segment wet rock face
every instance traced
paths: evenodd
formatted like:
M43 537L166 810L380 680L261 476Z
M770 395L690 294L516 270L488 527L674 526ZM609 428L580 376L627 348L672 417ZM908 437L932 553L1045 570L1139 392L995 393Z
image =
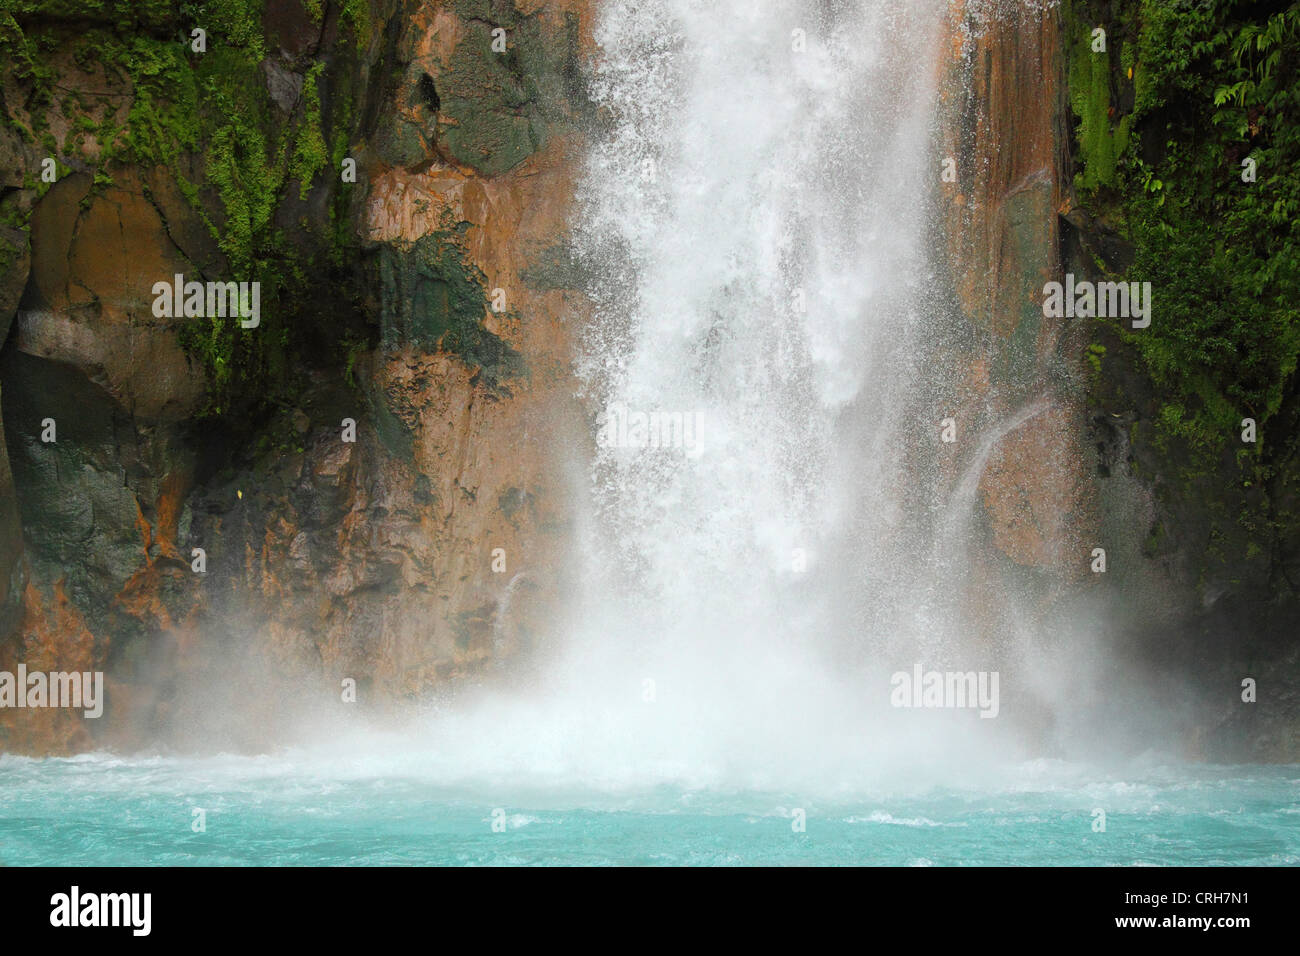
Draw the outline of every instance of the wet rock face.
M564 317L583 310L582 298L555 285L534 289L525 277L562 242L570 197L574 70L587 14L582 4L563 2L372 3L364 31L330 3L317 18L298 0L271 0L260 18L265 55L251 75L262 90L247 108L274 110L277 124L300 124L318 96L325 130L351 131L325 148L356 160L356 189L341 203L327 169L308 183L288 179L267 219L307 276L329 277L331 293L295 287L291 352L285 369L269 373L276 399L260 403L221 389L222 361L274 361L276 353L220 352L196 320L154 315L152 284L172 277L231 278L232 253L230 199L211 175L213 159L181 150L170 167L113 160L105 183L88 148L45 190L29 177L3 181L0 204L22 212L0 231L0 252L13 263L0 286L0 327L9 333L0 354L0 669L40 660L44 669L104 669L109 687L105 716L92 722L64 712L0 713L0 749L35 753L162 743L243 748L263 747L305 711L285 705L284 689L338 708L340 680L354 680L362 703L385 708L543 646L562 578L568 487L564 453L590 439L579 430ZM124 119L136 92L66 66L65 86L99 84ZM0 144L34 169L39 151L3 129ZM45 419L56 421L57 440L42 440ZM341 305L361 310L361 320L334 312Z
M56 585L49 596L38 594L30 582L23 597L24 611L19 638L0 644L0 671L17 674L20 664L25 664L29 672L92 672L97 668L95 638L85 626L80 614L60 586ZM26 708L21 710L0 708L0 751L57 755L68 755L91 748L95 742L89 728L93 721L84 720L83 711L54 708Z
M152 421L182 421L196 411L207 385L204 372L186 356L179 339L185 317L155 318L152 285L162 277L196 272L193 265L170 238L161 215L146 196L144 182L129 171L118 175L115 185L91 197L91 177L77 173L54 185L35 209L31 225L32 269L18 312L14 348L26 354L73 367L87 379L100 385L128 414Z
M985 523L992 551L1017 566L1043 571L1054 581L1077 580L1086 569L1095 520L1092 490L1083 452L1082 331L1078 324L1043 317L1042 288L1061 274L1057 212L1069 190L1063 110L1065 105L1059 17L1054 9L1018 4L992 11L983 5L957 5L951 12L950 56L940 80L943 114L941 156L952 160L953 175L939 185L938 199L949 255L950 279L964 324L965 349L952 355L952 365L970 370L954 387L953 402L967 418L991 427L1036 404L1044 409L1001 438L991 452L979 485Z
M575 2L513 3L503 0L457 0L421 6L398 54L404 66L397 93L379 130L378 153L391 166L412 167L436 158L486 177L500 176L546 146L557 124L566 120L581 97L579 62L583 5Z
M27 281L30 264L30 248L26 229L19 226L29 214L33 197L31 191L23 189L24 173L28 157L19 133L7 125L0 125L0 348L8 338L22 293ZM0 427L0 643L5 642L17 629L26 575L22 559L22 532L16 493L3 432ZM4 422L4 391L0 383L0 423Z
M24 527L32 532L27 558L39 580L62 579L70 599L88 613L100 614L146 557L138 523L143 519L130 480L147 500L145 469L138 466L131 477L126 473L139 449L138 444L125 455L122 445L135 441L129 417L98 388L67 365L39 360L14 350L5 357L3 370L6 390L13 398L5 409L10 454ZM57 440L43 442L41 421L54 420Z
M546 422L531 423L517 410L470 383L471 372L450 356L407 349L375 357L376 366L364 373L374 394L401 423L410 445L396 451L381 430L364 424L355 443L340 441L340 427L314 424L303 451L260 463L227 485L213 486L191 499L194 517L190 538L209 549L208 581L227 581L228 592L209 591L214 610L232 630L249 621L265 629L258 653L277 659L279 667L314 665L337 688L343 679L354 678L372 699L411 698L524 650L545 621L538 612L555 586L566 491L546 469L553 448L545 444ZM331 414L324 402L308 406L313 420ZM538 441L519 436L533 424Z
M2 430L0 430L0 643L15 631L20 617L21 597L26 580L25 568L22 559L22 527L17 505L17 494L9 464L9 454ZM0 422L5 410L0 402Z
M147 558L140 528L156 520L160 484L189 473L191 456L179 427L196 409L206 387L204 371L193 364L179 344L179 320L158 320L152 315L150 286L160 275L193 268L171 239L142 182L128 171L118 175L117 185L91 196L91 176L76 173L55 184L37 204L31 218L31 269L0 364L5 404L6 466L13 469L13 494L6 497L28 531L26 563L42 586L58 581L68 603L103 626L109 603ZM8 572L22 566L16 538L10 538Z

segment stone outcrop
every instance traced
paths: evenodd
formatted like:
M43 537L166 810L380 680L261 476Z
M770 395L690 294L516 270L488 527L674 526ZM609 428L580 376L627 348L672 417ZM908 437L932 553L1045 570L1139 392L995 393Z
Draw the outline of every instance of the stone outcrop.
M174 743L227 747L261 747L306 710L340 708L342 681L354 680L361 706L393 707L538 646L561 587L569 481L561 451L579 441L564 317L582 313L583 299L546 279L544 265L562 245L572 186L574 112L583 108L577 68L590 18L580 2L321 3L268 0L259 22L210 30L212 48L238 43L258 90L245 106L248 126L209 128L228 119L202 111L197 140L182 128L156 145L174 165L152 165L107 132L103 144L73 135L140 107L148 81L72 53L76 24L18 19L18 26L58 40L59 90L96 91L109 107L86 107L78 93L45 105L17 69L5 76L5 147L29 174L2 185L12 229L0 235L14 264L0 293L7 338L0 359L5 444L0 477L0 665L107 671L108 709L97 722L65 712L7 712L0 724L0 750L43 752ZM152 284L178 273L201 279L263 278L265 325L256 334L153 313ZM242 198L223 177L255 168L256 155L221 153L223 129L263 134L267 157L288 156L291 171L269 195ZM51 128L61 175L49 189L36 183L45 144L22 136L48 114L74 118ZM155 39L166 61L176 16L144 6L133 25ZM291 267L271 274L265 250L279 250ZM337 171L343 157L355 161L355 186ZM41 441L43 420L56 420L57 441Z
M953 386L953 405L961 411L968 435L992 435L1027 410L1028 418L996 440L982 473L978 491L992 552L1045 576L1055 595L1069 581L1077 585L1087 571L1095 518L1082 438L1084 431L1082 329L1078 323L1043 317L1042 286L1062 273L1057 213L1069 195L1068 147L1059 18L1052 6L956 4L951 11L950 55L940 79L942 121L940 155L953 161L955 181L940 182L940 219L947 244L952 289L964 321L950 356L952 367L967 370Z

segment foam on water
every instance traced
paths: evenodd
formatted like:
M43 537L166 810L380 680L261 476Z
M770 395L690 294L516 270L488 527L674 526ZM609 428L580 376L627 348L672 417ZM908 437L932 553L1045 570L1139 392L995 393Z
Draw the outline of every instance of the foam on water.
M275 864L895 864L1295 865L1300 859L1300 815L1293 812L1300 776L1295 768L1253 768L1132 766L1121 776L1100 777L1097 768L1025 766L1015 787L952 786L907 795L812 796L776 791L697 790L664 786L633 792L598 792L588 787L532 790L505 779L449 786L438 767L413 759L339 760L337 752L297 750L267 757L26 759L0 756L0 863L8 865ZM1092 833L1091 813L1099 805L1107 808L1108 832ZM206 811L206 832L192 832L193 808ZM796 811L803 811L807 830L792 830Z

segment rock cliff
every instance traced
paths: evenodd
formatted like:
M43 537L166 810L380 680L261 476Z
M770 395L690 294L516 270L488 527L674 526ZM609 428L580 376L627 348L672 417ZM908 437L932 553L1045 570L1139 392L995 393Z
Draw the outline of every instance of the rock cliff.
M240 747L266 741L291 711L340 703L349 678L362 705L391 706L529 648L559 587L568 484L555 450L576 440L565 314L583 305L565 286L562 262L588 13L579 2L228 0L187 6L87 2L21 3L2 19L5 175L2 387L4 435L0 480L0 665L107 671L110 704L103 719L9 709L0 715L0 748L38 753L168 742ZM152 286L179 273L188 281L260 281L261 322L158 316Z

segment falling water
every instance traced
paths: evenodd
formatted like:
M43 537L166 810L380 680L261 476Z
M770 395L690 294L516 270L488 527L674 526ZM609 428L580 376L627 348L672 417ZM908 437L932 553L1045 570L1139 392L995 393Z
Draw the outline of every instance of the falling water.
M972 661L952 602L927 561L944 501L933 477L918 478L917 446L938 441L928 402L936 379L923 358L942 306L926 251L935 99L932 71L945 5L935 2L820 3L796 0L775 3L618 0L602 5L591 90L599 112L574 230L598 306L578 359L597 444L587 481L592 510L583 541L588 585L554 680L566 698L565 753L582 771L776 786L813 778L832 786L894 773L904 751L971 752L974 719L901 720L889 711L889 672L914 664L965 669ZM657 426L656 421L693 423L691 441Z
M601 531L617 543L616 559L673 622L713 611L762 619L773 611L811 605L806 582L792 576L801 551L814 582L830 536L857 499L872 498L884 509L901 507L898 470L910 401L925 373L915 365L915 343L924 330L928 270L923 249L933 92L927 70L942 9L934 3L752 5L736 3L613 3L603 10L594 93L610 124L591 155L577 235L599 278L592 291L600 307L580 364L597 412L617 402L632 411L693 414L699 435L689 455L669 449L601 449L593 473Z

